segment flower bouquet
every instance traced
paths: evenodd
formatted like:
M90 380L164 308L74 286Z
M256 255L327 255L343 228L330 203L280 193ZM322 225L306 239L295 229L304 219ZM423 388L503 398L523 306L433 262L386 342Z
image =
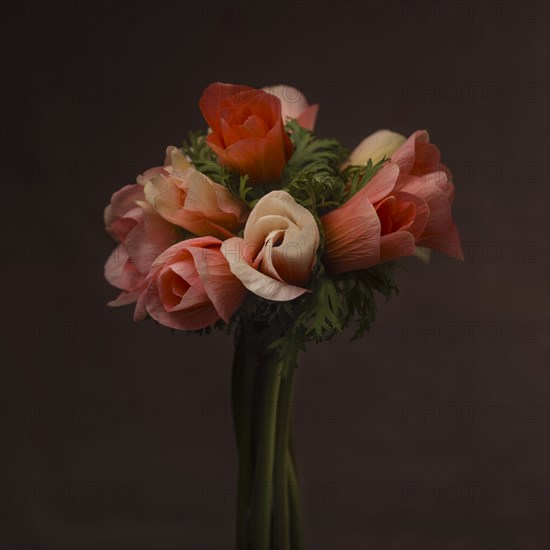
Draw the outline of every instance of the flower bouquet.
M119 243L105 264L105 279L121 291L111 307L135 303L134 320L150 317L172 329L205 332L215 329L227 330L235 339L232 386L233 417L239 460L237 508L237 549L242 550L294 550L303 548L298 474L291 439L289 418L298 356L308 342L324 342L353 324L356 338L368 331L376 315L375 291L387 298L398 291L393 278L393 260L415 254L425 259L431 249L458 259L463 259L459 236L451 215L454 188L449 170L440 163L440 153L423 130L408 137L383 129L365 138L351 154L336 140L316 138L313 131L319 106L309 105L300 91L284 85L259 90L240 85L214 83L204 90L199 105L209 130L191 133L181 148L168 147L163 165L145 171L135 182L116 191L105 211L106 229Z

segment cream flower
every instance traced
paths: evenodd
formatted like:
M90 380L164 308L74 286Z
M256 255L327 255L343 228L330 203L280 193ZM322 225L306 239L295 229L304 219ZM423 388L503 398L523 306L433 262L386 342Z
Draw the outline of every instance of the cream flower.
M399 147L405 143L406 139L403 135L389 130L380 130L366 137L353 151L343 167L350 165L367 165L370 158L374 166L384 158L388 159Z
M307 284L311 277L312 269L316 261L316 253L319 243L319 230L313 215L306 209L295 202L291 195L283 191L274 191L261 198L252 211L245 226L243 238L231 238L224 242L221 249L230 266L231 271L243 284L246 288L262 298L278 301L285 301L293 299L308 291L303 285Z

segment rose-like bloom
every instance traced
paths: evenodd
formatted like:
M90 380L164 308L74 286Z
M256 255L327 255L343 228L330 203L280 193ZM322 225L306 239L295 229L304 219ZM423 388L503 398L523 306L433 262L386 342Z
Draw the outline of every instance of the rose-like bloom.
M451 207L454 196L454 187L449 178L449 172L441 169L439 150L428 142L427 132L415 132L392 156L392 160L381 168L368 184L341 207L326 214L321 220L325 230L325 245L323 262L330 273L336 274L370 267L378 263L414 254L417 245L436 250L456 259L464 260L456 225L452 219Z
M163 325L180 330L196 330L207 327L220 319L229 322L232 316L243 302L246 292L242 284L231 272L228 264L220 251L221 240L211 237L201 237L178 242L159 255L152 265L148 276L146 289L139 299L134 315L134 320L141 320L148 314Z
M120 295L114 300L109 302L109 306L120 306L132 303L138 299L145 287L145 280L150 267L157 256L174 242L175 237L172 225L159 216L144 200L143 187L138 184L132 184L124 187L113 194L111 201L105 210L104 217L107 231L120 243L107 260L104 270L106 280L111 284L121 290Z
M213 236L223 239L233 236L244 226L249 212L249 208L232 195L228 189L214 182L191 166L180 150L172 146L167 152L170 159L165 167L155 172L146 174L138 180L144 187L145 198L164 219L198 236Z
M308 130L313 131L315 124L319 107L318 103L310 106L305 97L300 91L293 87L286 85L275 85L277 86L264 87L263 90L275 96L280 100L282 109L282 117L285 124L290 120L295 119L299 125Z
M224 241L221 249L230 266L232 272L243 284L246 288L262 298L278 301L285 301L293 299L308 291L303 286L310 280L316 260L316 253L319 243L319 230L313 215L305 208L297 204L289 194L283 191L274 191L261 198L253 209L245 227L243 238L232 238Z
M261 184L278 180L294 148L284 128L281 109L281 102L275 97L267 92L240 85L213 83L205 89L199 103L202 114L212 131L207 138L207 142L223 164L239 174L249 174L252 184Z
M377 164L384 158L389 159L395 151L404 144L406 140L405 136L389 130L380 130L365 138L353 151L342 167L343 169L348 165L353 165L366 166L370 159L373 165Z

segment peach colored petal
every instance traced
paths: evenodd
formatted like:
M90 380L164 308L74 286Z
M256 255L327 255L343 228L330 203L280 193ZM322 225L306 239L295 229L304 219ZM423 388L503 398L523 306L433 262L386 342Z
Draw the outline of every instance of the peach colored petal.
M208 248L197 248L190 245L189 250L193 256L195 264L198 274L201 279L207 294L219 315L224 321L229 322L232 316L242 303L246 294L246 290L242 284L232 273L229 264L218 248L214 249Z
M291 86L281 84L274 86L264 87L263 90L276 97L281 101L281 112L283 120L285 123L289 120L296 119L300 126L309 130L313 131L315 124L319 105L317 104L310 106L305 97L299 90Z
M143 201L136 203L140 206L143 212L143 220L130 231L125 242L125 248L132 262L140 272L146 275L155 259L175 242L176 236L173 226L165 220L147 203Z
M247 253L247 245L243 238L234 237L223 242L221 249L222 253L228 262L232 273L237 277L246 288L258 296L267 300L280 301L289 301L307 292L307 289L284 283L260 272L252 266L252 260Z
M353 165L365 166L370 159L374 165L378 164L383 158L389 159L392 155L406 140L404 136L398 133L389 130L383 129L372 134L367 137L355 148L346 162L344 163L343 168L350 164Z
M434 172L421 177L408 176L399 188L400 191L415 195L421 198L426 202L430 212L429 218L422 235L422 238L426 238L445 234L452 220L451 207L447 195L436 182L447 175L443 172Z
M110 301L106 304L111 307L119 307L132 304L136 302L139 298L147 286L145 284L138 289L134 291L127 291L123 290L116 299Z
M104 272L105 278L111 285L124 290L133 290L143 285L145 278L130 260L128 253L124 245L120 244L115 249L109 257L104 267Z
M314 130L318 114L319 104L313 104L303 111L296 119L299 125L308 130L313 132Z
M396 164L389 162L391 163L384 164L380 169L367 184L358 194L364 193L373 204L377 202L392 192L396 185L400 174L399 168Z
M336 275L341 273L368 268L380 262L380 221L366 193L358 193L342 206L328 213L321 218L325 233L325 243L323 263L328 273Z
M399 165L403 176L410 174L418 176L430 172L441 170L440 161L440 153L437 147L429 142L429 135L427 131L423 130L418 130L411 135L402 146L393 153L391 157L391 161Z
M145 196L147 200L163 218L199 236L215 236L223 239L233 236L245 223L249 210L246 206L232 195L226 188L216 183L193 168L189 168L181 172L165 175L160 175L152 179L145 187Z
M261 198L253 209L245 226L244 233L244 238L246 242L251 244L257 253L264 247L259 269L265 273L291 284L299 285L309 281L316 258L316 251L319 245L319 231L316 221L309 211L296 203L288 193L283 191L273 191ZM272 241L277 234L277 242Z
M399 231L380 237L380 261L383 262L396 259L405 256L409 256L415 254L415 238L409 231Z
M228 321L242 303L246 290L231 272L227 263L220 251L221 240L211 237L200 237L176 243L164 252L154 261L147 279L147 289L138 301L134 314L135 320L140 320L148 313L161 324L181 330L196 330L210 325L221 318Z
M143 199L143 188L135 184L131 184L123 187L112 195L110 203L104 210L104 219L106 230L112 237L122 243L126 236L131 229L139 220L139 208L136 207L136 201Z
M456 226L454 222L451 222L446 231L440 235L437 235L425 238L421 238L419 242L422 246L436 250L452 258L462 261L464 260L464 255L462 250L460 237Z

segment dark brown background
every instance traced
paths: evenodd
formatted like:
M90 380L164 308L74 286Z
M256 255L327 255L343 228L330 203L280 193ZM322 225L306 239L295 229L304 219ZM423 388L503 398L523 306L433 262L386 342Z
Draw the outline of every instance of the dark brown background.
M163 159L165 146L180 143L188 130L204 126L197 105L203 87L215 80L253 85L292 83L321 106L316 133L340 138L349 148L374 130L387 127L406 134L426 127L456 175L457 197L453 211L467 249L465 264L439 259L428 265L409 259L398 277L402 294L382 307L370 336L351 345L343 335L327 346L311 346L302 361L295 398L294 425L303 483L308 545L313 550L534 550L548 548L548 114L548 4L541 2L430 2L220 3L207 2L10 2L2 5L2 228L2 440L1 459L2 549L216 550L232 548L236 460L229 409L231 342L218 335L206 339L172 332L151 322L133 325L130 308L110 309L104 304L117 294L102 278L103 264L114 244L103 231L102 211L112 192Z

